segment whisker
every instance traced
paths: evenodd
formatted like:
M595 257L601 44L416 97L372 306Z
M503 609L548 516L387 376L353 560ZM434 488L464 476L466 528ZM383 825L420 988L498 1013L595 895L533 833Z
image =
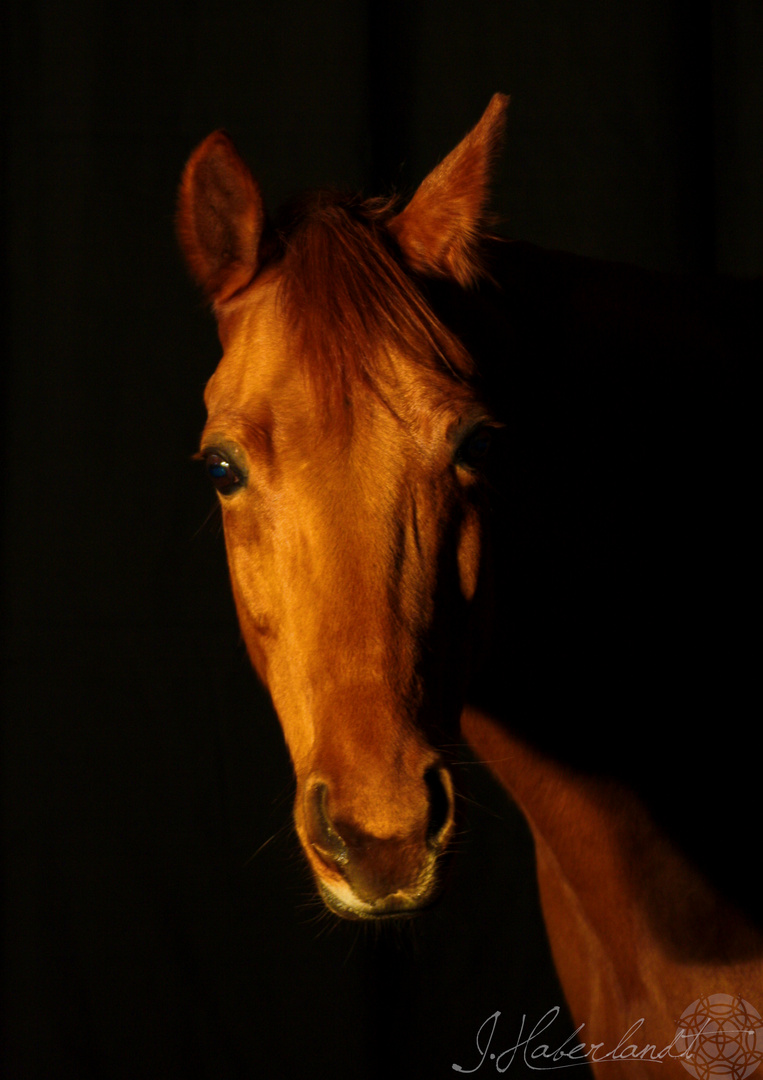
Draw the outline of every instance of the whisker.
M458 792L455 797L460 801L498 820L504 821L504 815L495 809L468 795Z
M222 524L219 505L215 503L210 509L207 515L199 526L195 531L190 538L191 542L196 541L212 522L216 515L218 527L216 535L219 536L222 529Z
M280 839L291 832L292 824L291 818L282 823L253 853L246 858L242 864L242 868L247 866L267 847L275 840Z
M251 855L243 862L242 867L246 867L275 839L278 833L276 832L263 842L255 851L252 855Z

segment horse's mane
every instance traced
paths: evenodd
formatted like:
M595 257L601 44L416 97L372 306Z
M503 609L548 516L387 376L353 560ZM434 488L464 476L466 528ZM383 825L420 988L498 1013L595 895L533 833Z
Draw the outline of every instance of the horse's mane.
M473 375L473 363L466 349L438 318L425 297L424 286L408 273L385 225L395 215L396 199L366 199L320 190L289 203L269 229L270 263L278 261L286 319L297 335L298 348L319 393L333 405L352 400L352 387L358 380L378 393L390 380L392 355L397 351L433 371L446 372L461 382Z

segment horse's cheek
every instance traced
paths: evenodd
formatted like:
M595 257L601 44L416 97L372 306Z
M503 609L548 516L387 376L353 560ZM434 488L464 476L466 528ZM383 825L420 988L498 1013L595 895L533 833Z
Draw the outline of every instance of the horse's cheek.
M470 508L465 515L461 525L458 541L457 559L459 583L462 595L467 603L471 603L475 596L479 578L482 549L481 535L482 531L479 516L474 508Z
M226 514L224 526L227 554L233 593L242 633L258 674L263 682L268 685L268 663L269 645L276 635L276 623L265 572L262 545L250 540L242 539L241 522Z

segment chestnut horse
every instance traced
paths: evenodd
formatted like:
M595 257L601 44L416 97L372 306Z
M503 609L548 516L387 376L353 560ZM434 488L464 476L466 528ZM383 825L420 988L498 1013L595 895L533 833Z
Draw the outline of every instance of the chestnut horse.
M486 223L491 168L503 134L506 98L496 94L478 125L425 180L407 204L321 192L294 202L275 219L266 217L258 186L224 132L210 135L190 157L179 194L178 233L190 270L214 307L224 354L208 385L201 455L219 495L233 592L247 649L280 717L296 775L295 826L324 901L334 913L355 920L410 915L436 899L457 822L453 762L460 733L521 806L534 836L540 893L552 951L585 1057L607 1076L684 1075L699 1044L676 1040L677 1022L697 998L725 994L763 1009L763 965L753 878L757 765L743 744L749 717L752 513L750 401L747 332L759 322L760 286L695 283L540 250L491 235Z

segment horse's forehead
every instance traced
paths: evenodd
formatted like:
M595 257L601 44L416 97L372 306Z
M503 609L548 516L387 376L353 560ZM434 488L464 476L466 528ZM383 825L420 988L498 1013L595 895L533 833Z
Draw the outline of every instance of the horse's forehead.
M227 409L242 411L258 402L275 400L288 384L295 381L296 374L290 335L279 312L277 282L271 279L253 287L246 296L219 314L218 321L224 354L206 388L205 400L210 416Z
M372 390L364 380L356 378L357 385L345 385L345 393L326 394L320 378L315 377L326 358L301 355L302 342L298 329L290 324L282 298L279 276L274 272L255 284L239 301L229 306L220 318L220 334L225 353L207 386L205 397L211 425L225 427L231 420L239 430L250 422L277 427L282 435L295 434L297 444L313 447L323 445L327 452L330 444L352 433L356 442L381 439L386 446L397 436L411 435L427 443L439 441L452 418L469 407L473 395L467 386L433 364L431 368L397 350L378 345L383 358L377 365L378 386Z

